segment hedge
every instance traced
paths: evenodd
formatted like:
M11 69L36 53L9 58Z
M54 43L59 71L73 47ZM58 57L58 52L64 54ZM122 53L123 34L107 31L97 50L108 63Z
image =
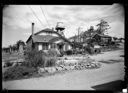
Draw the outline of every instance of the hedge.
M36 69L34 68L30 68L23 66L16 66L12 67L6 70L3 75L3 78L5 81L8 80L20 79L24 77L24 76L28 76L34 74L32 73L36 72Z

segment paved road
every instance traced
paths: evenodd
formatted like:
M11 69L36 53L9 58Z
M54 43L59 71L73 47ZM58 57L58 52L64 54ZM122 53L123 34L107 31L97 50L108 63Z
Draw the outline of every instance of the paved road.
M95 89L91 88L93 86L109 82L117 80L123 80L124 76L124 62L117 62L119 63L109 64L102 63L102 67L98 69L86 70L77 71L67 72L66 74L62 74L53 76L45 77L46 78L40 77L42 78L37 78L21 80L17 80L13 81L3 82L3 87L9 89L27 89L41 90L45 89L46 90L79 90L93 90ZM94 58L97 60L100 59L100 60L104 58L106 60L113 58L118 58L120 59L119 55L120 55L124 52L120 51L112 51L114 52L110 52L111 56L107 54L109 53L107 52L101 55L93 56L91 57Z

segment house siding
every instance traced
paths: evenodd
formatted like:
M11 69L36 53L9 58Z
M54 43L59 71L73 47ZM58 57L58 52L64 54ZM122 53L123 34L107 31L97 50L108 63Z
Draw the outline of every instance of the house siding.
M32 49L32 39L27 42L27 47L31 49Z

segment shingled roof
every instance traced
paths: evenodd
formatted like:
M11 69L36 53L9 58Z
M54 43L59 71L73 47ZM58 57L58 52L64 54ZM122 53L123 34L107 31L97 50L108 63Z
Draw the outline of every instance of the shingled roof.
M44 29L34 34L33 41L36 42L52 42L56 41L60 39L65 40L63 41L67 42L72 45L72 43L66 38L55 31L51 29L47 28L45 29ZM57 35L59 36L57 37L50 35L40 35L38 34L42 33L44 32L49 33L53 33ZM31 38L32 40L32 35L30 35L30 36L26 42L27 43Z
M44 29L34 34L33 39L34 42L47 42L52 39L54 39L52 38L56 36L46 35L37 35L43 32L55 33L56 35L56 32L51 29L47 28L45 29ZM27 43L32 37L32 35L30 35L30 36L26 42Z
M33 38L33 42L48 42L53 39L57 37L49 35L34 35Z

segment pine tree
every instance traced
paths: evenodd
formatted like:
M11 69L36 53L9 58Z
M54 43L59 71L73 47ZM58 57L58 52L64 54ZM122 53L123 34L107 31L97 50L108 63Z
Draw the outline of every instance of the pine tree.
M109 27L108 22L106 22L106 21L102 19L101 21L100 19L100 23L95 26L98 26L97 33L100 34L104 35L105 32L109 29L110 29L110 25Z

